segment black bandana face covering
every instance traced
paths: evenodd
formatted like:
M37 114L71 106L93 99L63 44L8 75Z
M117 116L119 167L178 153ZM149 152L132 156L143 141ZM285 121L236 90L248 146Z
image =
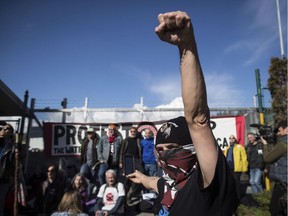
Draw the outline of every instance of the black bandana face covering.
M171 207L179 190L184 186L194 170L195 170L197 161L196 154L193 143L188 145L182 146L178 148L162 151L157 152L159 162L164 172L167 176L163 176L166 182L165 185L165 190L164 196L161 202L165 208L169 210Z
M189 145L182 146L178 148L162 151L157 152L158 154L158 158L160 165L164 171L170 178L174 180L174 185L178 184L180 182L189 177L192 172L194 167L195 167L197 160L195 149L193 144L189 144Z

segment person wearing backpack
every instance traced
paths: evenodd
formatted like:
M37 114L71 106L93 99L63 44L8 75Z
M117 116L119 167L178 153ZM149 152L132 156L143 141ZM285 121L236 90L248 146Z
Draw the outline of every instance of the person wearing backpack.
M117 176L115 171L111 169L110 169L105 172L106 182L106 184L103 184L100 188L97 196L97 200L95 208L96 212L96 216L122 216L124 215L124 211L125 193L124 186L121 182L117 182L116 179Z

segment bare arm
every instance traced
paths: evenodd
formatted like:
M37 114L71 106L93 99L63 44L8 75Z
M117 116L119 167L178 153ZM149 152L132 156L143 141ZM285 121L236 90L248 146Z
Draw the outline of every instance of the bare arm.
M158 193L157 183L159 179L159 177L149 176L147 176L140 172L136 170L134 173L128 175L127 178L128 178L135 183L140 184L142 184L145 188L149 190L153 190Z
M206 88L204 79L199 59L191 21L187 14L183 12L178 11L176 12L172 12L158 15L159 24L155 29L156 32L160 39L164 41L178 46L180 53L180 64L182 88L182 95L184 106L184 114L190 131L191 137L195 146L199 163L201 170L205 187L210 184L214 176L215 168L217 161L217 148L215 140L210 127L210 113L207 102Z

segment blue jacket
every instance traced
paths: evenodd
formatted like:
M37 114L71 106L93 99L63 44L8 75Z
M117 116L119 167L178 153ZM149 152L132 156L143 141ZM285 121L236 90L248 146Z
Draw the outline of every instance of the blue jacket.
M148 139L142 139L140 143L141 144L142 152L142 160L144 164L155 164L156 162L156 158L154 152L154 138L152 137Z

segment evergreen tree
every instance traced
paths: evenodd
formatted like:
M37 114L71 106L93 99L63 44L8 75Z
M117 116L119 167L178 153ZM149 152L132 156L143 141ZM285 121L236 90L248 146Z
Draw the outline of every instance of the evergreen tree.
M272 100L272 110L275 116L274 117L274 122L276 126L281 120L286 119L287 119L287 59L285 58L272 58L271 60L271 64L269 70L270 77L268 80L268 88L270 92Z

